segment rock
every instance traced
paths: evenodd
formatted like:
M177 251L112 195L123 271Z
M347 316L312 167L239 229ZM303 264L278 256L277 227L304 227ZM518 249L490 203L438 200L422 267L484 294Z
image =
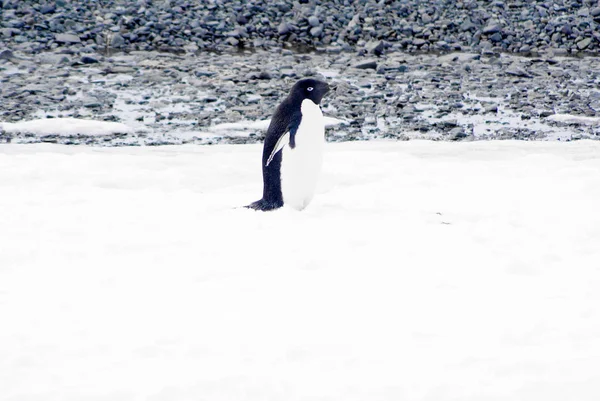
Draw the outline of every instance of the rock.
M56 10L56 6L53 4L45 4L47 5L43 5L40 9L40 13L45 15L48 14L54 13Z
M97 63L100 61L94 57L88 55L81 57L81 62L84 64L92 64Z
M236 22L241 25L244 25L248 23L248 19L245 15L241 14L237 14L239 15L236 18Z
M600 6L599 6L590 10L590 15L594 17L600 16Z
M318 19L315 15L308 17L308 22L311 27L316 27L320 25L319 17Z
M319 37L322 35L323 29L321 26L319 26L311 28L310 32L311 36L315 37Z
M419 38L417 38L412 41L412 44L418 47L420 47L426 44L427 42L426 40Z
M111 38L111 46L114 48L119 48L125 45L125 40L122 35L121 35L117 33Z
M67 56L61 54L51 53L44 53L40 56L40 60L39 58L41 64L57 65L64 64L68 64L70 60Z
M478 27L469 20L465 20L460 26L461 31L466 32L464 31L476 30L477 28Z
M497 113L498 109L498 106L495 104L486 105L484 109L486 113Z
M228 37L225 42L232 46L237 46L239 44L239 40L233 37Z
M501 33L497 32L490 36L490 40L495 43L500 42L501 42L503 38Z
M281 35L285 35L291 32L292 28L287 22L283 22L279 25L278 30L278 34Z
M511 66L506 69L506 74L508 75L520 77L531 78L533 76L522 69L518 67Z
M501 32L502 28L502 26L498 23L490 23L483 28L482 33L487 35L496 33Z
M369 43L365 46L368 52L377 56L381 56L383 54L385 47L385 43L382 41L374 41Z
M586 38L576 43L577 47L579 50L583 50L585 49L591 44L592 40L591 38Z
M9 38L13 35L13 31L15 31L11 28L1 28L0 30L1 36L5 38Z
M7 49L5 50L0 51L0 60L11 60L14 56L13 52L10 50Z
M55 41L61 43L73 44L74 43L80 43L81 41L80 37L73 34L56 34L55 37Z
M377 68L377 62L375 61L367 61L363 62L353 66L354 68L361 69L371 69L376 70Z
M454 128L449 131L449 136L451 140L460 140L465 138L468 136L464 129L464 128L459 126L459 127Z

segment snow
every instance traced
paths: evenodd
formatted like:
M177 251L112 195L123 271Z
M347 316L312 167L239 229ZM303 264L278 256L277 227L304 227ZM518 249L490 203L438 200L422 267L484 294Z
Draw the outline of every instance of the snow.
M581 116L577 115L563 114L554 114L547 117L548 119L559 122L571 123L589 125L600 125L600 117Z
M125 134L134 132L130 127L122 123L90 120L74 118L53 118L49 119L36 119L14 123L0 122L0 128L10 133L28 133L42 136L49 135L69 136L74 135L85 135L89 136L100 135L109 135L117 133Z
M36 145L3 145L0 155L0 401L159 400L351 400L596 401L600 393L600 142L395 142L326 143L323 179L311 205L301 213L285 208L268 214L238 207L261 197L260 161L261 145L101 148Z

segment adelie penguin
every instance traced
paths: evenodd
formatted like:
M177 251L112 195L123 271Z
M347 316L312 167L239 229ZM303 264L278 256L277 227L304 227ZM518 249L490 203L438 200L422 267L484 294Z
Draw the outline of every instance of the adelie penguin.
M277 108L272 118L265 138L262 156L263 198L247 206L249 208L265 211L276 209L286 205L299 210L304 209L312 200L320 173L322 164L324 141L324 120L320 106L320 102L329 89L329 84L315 79L302 79L293 86L288 96Z

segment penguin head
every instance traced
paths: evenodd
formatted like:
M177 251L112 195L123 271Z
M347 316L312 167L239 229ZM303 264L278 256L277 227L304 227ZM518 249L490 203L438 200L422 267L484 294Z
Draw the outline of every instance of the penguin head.
M290 96L300 101L301 102L306 99L312 100L315 104L319 104L324 96L329 90L329 85L325 82L315 79L310 78L308 79L303 79L299 81L293 86L291 91Z

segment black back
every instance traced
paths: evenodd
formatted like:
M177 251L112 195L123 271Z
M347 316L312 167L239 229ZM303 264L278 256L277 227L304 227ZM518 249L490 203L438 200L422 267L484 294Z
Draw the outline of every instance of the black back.
M283 206L283 200L281 188L281 176L280 172L282 159L282 150L276 153L267 167L268 159L281 137L289 131L290 138L289 147L295 148L295 135L302 119L301 106L304 99L311 99L315 104L319 104L325 94L330 90L327 83L314 79L304 79L297 82L292 88L289 94L277 108L270 122L264 142L262 158L263 186L263 196L261 200L255 202L247 207L259 210L270 210Z

